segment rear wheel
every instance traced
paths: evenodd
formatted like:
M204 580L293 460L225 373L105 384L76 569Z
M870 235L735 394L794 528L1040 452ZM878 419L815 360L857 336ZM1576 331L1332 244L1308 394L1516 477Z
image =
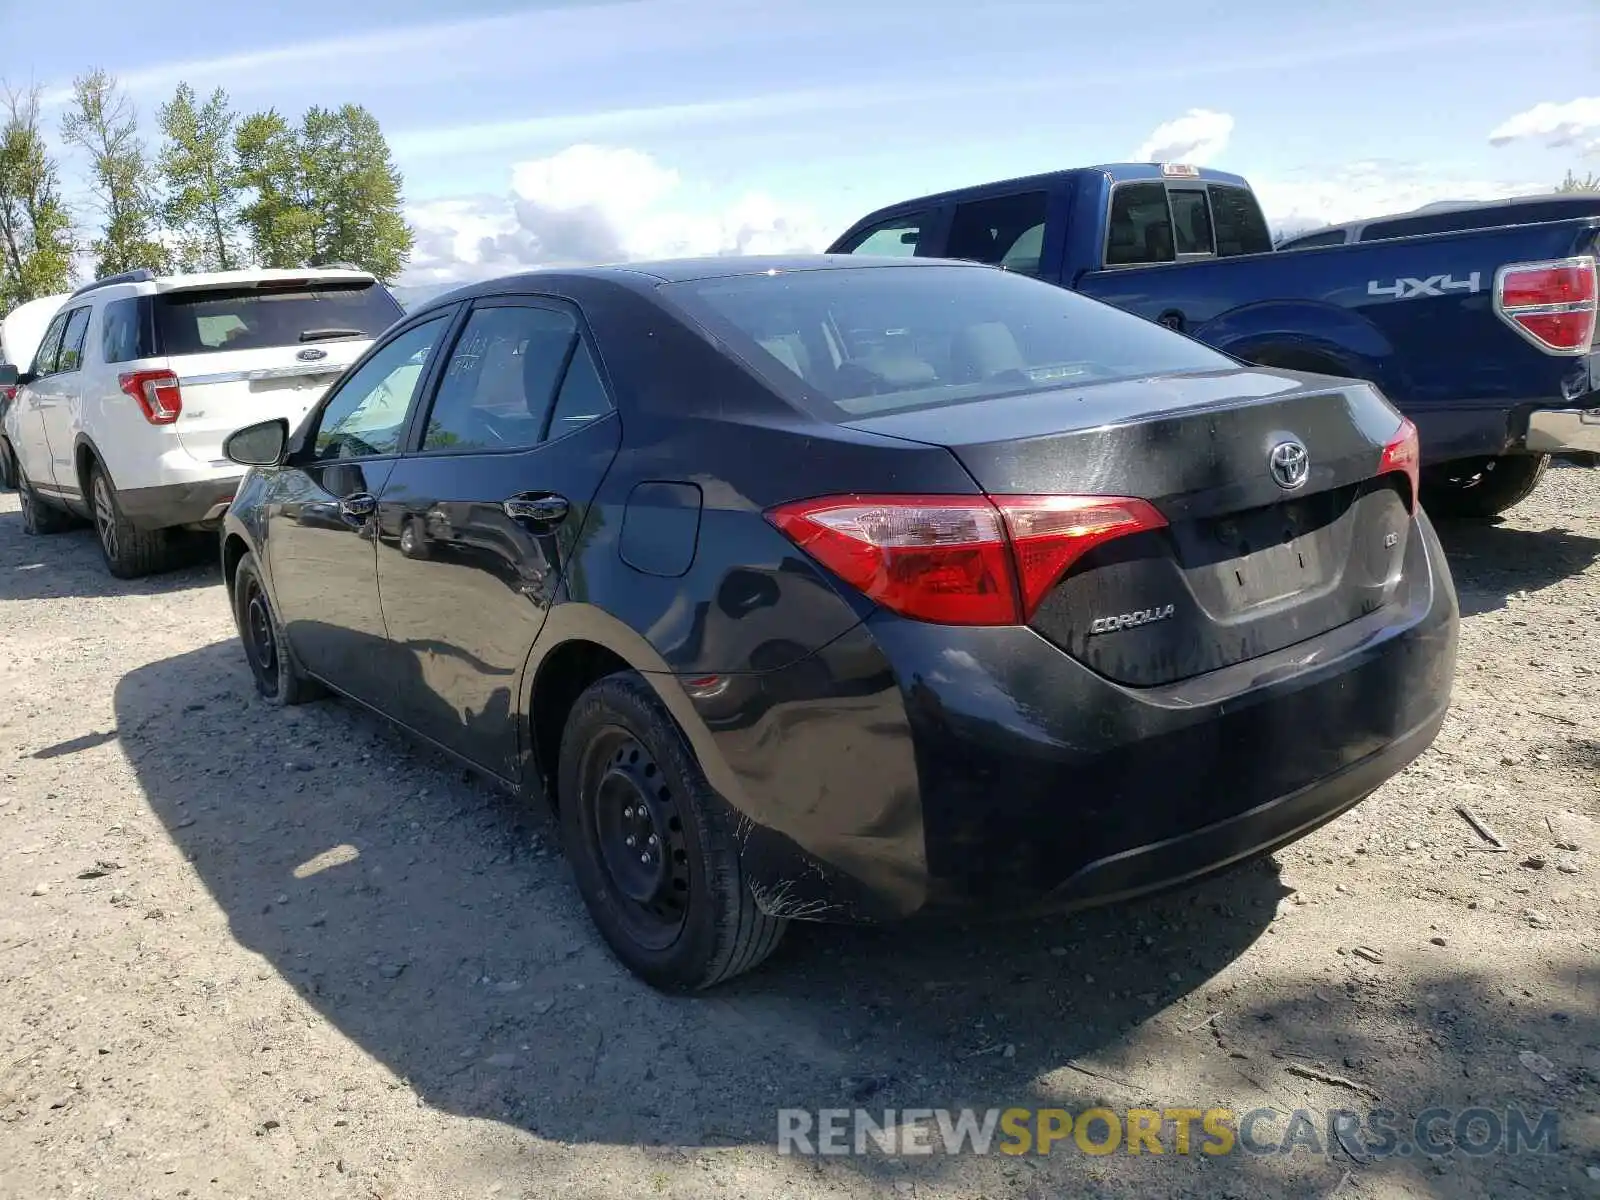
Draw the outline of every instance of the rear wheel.
M284 637L282 627L273 609L253 553L245 553L236 568L233 592L236 622L258 693L275 705L287 707L311 701L325 695L325 689L305 674L296 663Z
M18 480L16 462L8 440L0 437L0 488L7 490L16 488Z
M55 534L72 528L74 521L70 513L42 501L18 463L17 472L17 487L19 494L22 521L24 532L33 536Z
M599 681L581 695L568 718L561 742L558 795L564 842L581 893L600 932L622 963L657 988L682 991L706 988L755 967L774 951L788 922L761 911L742 875L738 846L726 810L705 779L686 740L652 690L635 672L618 672Z
M90 503L95 527L105 562L112 575L124 579L137 578L162 569L169 562L169 544L166 530L143 530L134 526L123 513L115 488L103 467L96 462L89 470Z
M1549 464L1549 455L1483 457L1450 461L1425 469L1422 475L1421 499L1424 509L1434 516L1444 518L1487 518L1506 511L1528 497L1538 485Z

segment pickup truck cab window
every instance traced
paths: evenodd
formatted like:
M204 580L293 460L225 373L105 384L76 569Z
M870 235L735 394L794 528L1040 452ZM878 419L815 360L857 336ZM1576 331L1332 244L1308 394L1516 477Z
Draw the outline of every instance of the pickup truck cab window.
M1048 192L1039 191L982 199L958 205L955 209L944 257L1002 266L1009 270L1033 276L1038 275L1048 208Z
M1271 251L1271 239L1257 201L1246 189L1216 184L1171 186L1154 180L1117 184L1112 193L1105 259L1106 266L1147 265L1194 257L1225 257Z
M859 255L909 257L914 256L929 214L915 213L890 219L862 232L855 241L845 252Z

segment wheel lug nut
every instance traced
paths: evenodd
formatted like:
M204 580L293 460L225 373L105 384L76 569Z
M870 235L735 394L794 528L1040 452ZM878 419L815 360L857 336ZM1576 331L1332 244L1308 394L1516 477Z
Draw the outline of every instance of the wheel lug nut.
M658 844L658 839L655 834L651 834L648 839L648 845L654 846Z
M626 807L623 814L626 817L631 818L634 814L634 810L630 807Z
M630 836L625 839L625 844L630 847L635 846L636 839L632 836Z
M651 860L649 854L641 854L640 859L641 863L645 864L649 864Z

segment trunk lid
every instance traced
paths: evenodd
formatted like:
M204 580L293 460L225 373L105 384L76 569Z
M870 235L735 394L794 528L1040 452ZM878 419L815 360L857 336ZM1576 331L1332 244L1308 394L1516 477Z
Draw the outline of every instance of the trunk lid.
M1378 475L1386 444L1400 431L1400 416L1368 384L1256 369L1129 380L873 416L847 423L863 430L947 447L990 495L1093 495L1135 497L1153 503L1168 527L1112 540L1083 556L1054 586L1032 616L1034 630L1100 674L1133 687L1165 684L1278 650L1356 619L1389 603L1400 584L1410 522L1409 484L1403 474ZM1305 480L1290 489L1276 481L1272 460L1280 446L1303 448Z

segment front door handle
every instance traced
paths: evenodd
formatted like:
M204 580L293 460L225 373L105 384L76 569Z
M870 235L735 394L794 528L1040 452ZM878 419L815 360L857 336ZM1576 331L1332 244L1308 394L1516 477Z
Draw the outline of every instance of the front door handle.
M377 499L368 493L357 493L340 499L339 510L342 517L355 520L364 520L377 511Z
M554 528L564 520L571 508L567 499L558 494L523 494L503 500L502 507L506 515L515 520L523 521L544 529Z

